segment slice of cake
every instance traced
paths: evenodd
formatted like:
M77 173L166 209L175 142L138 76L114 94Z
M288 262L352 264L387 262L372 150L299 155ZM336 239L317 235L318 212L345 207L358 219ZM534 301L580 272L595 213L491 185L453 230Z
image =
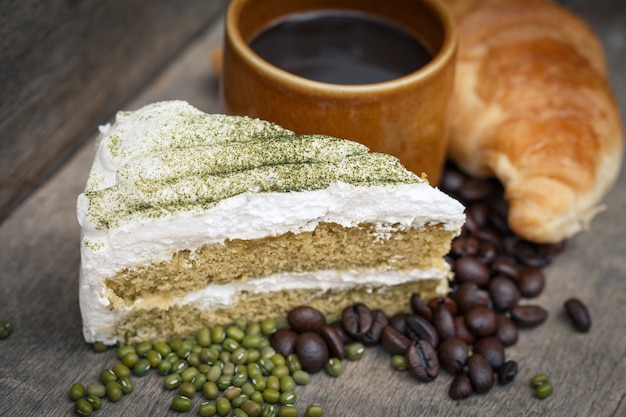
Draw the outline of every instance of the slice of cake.
M300 136L269 122L243 117L205 114L184 102L173 101L151 104L135 112L119 112L113 125L102 126L95 158L84 193L78 197L77 213L82 230L81 248L80 301L85 339L89 342L126 343L188 335L204 325L228 324L239 318L258 321L268 317L283 318L296 305L312 305L332 319L339 317L344 306L360 301L391 314L408 308L408 295L417 291L427 299L447 293L450 268L443 258L464 223L463 206L404 168L395 157L374 153L356 142L316 135Z

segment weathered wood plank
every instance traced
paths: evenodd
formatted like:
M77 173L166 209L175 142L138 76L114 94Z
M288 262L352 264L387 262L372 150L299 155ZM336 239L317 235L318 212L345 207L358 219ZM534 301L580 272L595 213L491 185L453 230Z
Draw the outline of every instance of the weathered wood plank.
M468 399L458 405L446 397L451 377L442 373L432 384L417 383L407 374L394 371L389 367L389 355L377 348L368 349L360 362L346 362L344 374L336 379L323 374L314 375L310 385L298 388L298 404L303 407L312 402L320 402L326 410L325 416L486 416L626 416L626 229L623 214L626 210L626 173L623 169L616 187L605 199L608 209L593 222L591 231L577 236L547 271L547 287L537 302L549 309L550 319L539 328L522 332L519 343L507 351L508 357L520 362L520 372L514 383ZM0 226L0 319L10 319L15 325L14 335L0 342L0 416L73 415L67 390L74 381L96 383L100 369L114 364L114 351L96 354L83 342L77 296L77 274L79 262L79 228L75 218L75 198L83 188L92 159L93 143L88 143L48 182L41 187ZM182 98L206 111L219 112L216 85L208 59L208 52L222 42L220 21L123 108L132 109L156 100ZM161 378L153 373L143 379L135 378L135 393L115 404L109 402L93 416L181 416L168 408L174 394L161 388ZM623 7L616 12L603 14L597 28L605 42L616 92L621 103L626 102L626 87L623 76L626 65L626 28L623 24L626 14ZM588 303L594 322L590 334L575 333L561 310L564 299L575 294ZM555 387L555 393L545 401L535 399L528 385L530 376L539 371L548 372ZM202 399L198 396L193 400L196 406ZM593 10L603 10L602 5L595 5ZM102 117L96 124L109 121Z
M210 23L225 6L226 0L204 1L200 0L158 1L127 0L93 1L82 0L45 2L34 0L0 2L0 223L11 209L65 161L87 137L96 124L113 113L188 42Z

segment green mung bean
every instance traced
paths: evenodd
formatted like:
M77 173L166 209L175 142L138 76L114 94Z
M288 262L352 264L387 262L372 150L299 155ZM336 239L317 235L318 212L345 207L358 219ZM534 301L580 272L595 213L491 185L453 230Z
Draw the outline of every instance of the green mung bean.
M292 376L288 375L285 375L280 378L280 389L282 392L295 390L296 383L295 382Z
M122 388L121 388L120 384L116 381L109 381L106 385L106 390L108 399L113 402L117 402L118 401L122 398L123 394Z
M285 366L287 365L287 361L285 357L281 354L279 353L275 353L271 356L270 360L271 359L275 366Z
M546 382L549 382L549 378L547 374L543 373L541 373L534 375L531 379L531 387L536 388Z
M129 377L131 374L131 372L128 366L127 366L122 363L116 363L113 367L112 369L115 374L118 378L125 377Z
M538 398L543 399L544 399L550 396L553 392L553 387L551 383L546 381L540 385L535 388L535 393Z
M238 408L234 408L231 415L233 416L231 417L250 417L242 409Z
M79 383L76 383L72 384L69 390L69 396L71 400L76 401L81 398L84 398L85 394L85 388L83 384Z
M128 367L129 369L134 368L134 367L139 361L139 355L136 355L138 354L134 352L130 352L126 354L125 354L121 360L121 363Z
M203 363L212 364L219 359L219 356L220 352L213 348L206 347L201 350L200 355L200 359Z
M144 358L145 359L140 359L135 365L133 368L133 374L139 377L145 376L149 371L151 369L151 365L148 359Z
M128 376L123 376L125 377L120 377L117 381L122 390L122 393L125 395L132 393L134 389L132 382Z
M355 342L348 344L346 347L346 358L352 361L353 361L361 359L364 354L365 350L365 346L360 342Z
M170 374L172 370L172 363L167 360L162 360L158 365L157 369L157 373L162 376L165 376Z
M226 336L226 333L223 327L218 325L213 328L212 333L212 342L216 344L221 344L224 340Z
M233 385L240 387L249 380L247 374L237 372L232 376L232 381Z
M253 385L249 382L245 382L245 383L241 385L241 392L245 393L246 395L250 396L253 394L251 393L257 392Z
M247 362L248 351L244 348L240 347L236 349L231 353L231 361L236 364L243 364Z
M235 326L242 330L246 330L248 324L248 320L242 317L235 320Z
M266 319L261 322L261 332L265 335L270 335L276 332L277 330L277 322L275 319L269 318L270 319Z
M86 386L86 394L89 395L94 395L99 397L102 398L106 396L106 388L104 385L98 384L90 384Z
M199 406L198 413L201 417L210 417L214 416L217 412L216 404L213 402L204 402Z
M231 357L231 355L229 351L224 350L220 352L219 358L219 362L221 362L224 364L231 362L230 355Z
M189 366L188 362L184 359L178 359L177 361L172 364L172 372L175 373L179 373L179 374L186 370Z
M117 350L117 358L121 360L126 354L131 352L135 353L135 347L132 345L121 345Z
M259 336L261 333L261 327L260 323L257 322L253 322L248 324L247 328L245 330L246 335L249 336Z
M117 376L111 369L105 369L100 372L99 378L102 383L106 384L111 381L116 381L118 377Z
M257 362L261 370L263 375L271 375L272 372L275 367L275 364L271 361L272 360L267 358L261 357Z
M263 397L265 402L272 404L274 404L278 403L280 398L280 394L278 390L276 389L270 388L266 388L263 392Z
M216 400L216 407L217 413L221 416L226 416L230 413L232 408L231 404L229 400L223 397L221 397Z
M244 331L240 328L235 326L230 326L226 328L226 334L227 338L230 338L235 340L240 343L243 339L245 335Z
M323 415L323 409L320 404L313 403L306 407L305 417L322 417Z
M162 357L165 357L172 352L172 350L170 346L166 343L161 341L154 343L154 350L161 354Z
M297 370L299 371L295 371L292 375L292 377L296 383L296 384L301 385L307 385L310 381L310 374L307 372L303 370Z
M294 405L293 405L287 404L289 405L284 405L279 408L278 411L278 417L297 417L298 415L298 408Z
M291 404L295 404L297 397L294 391L287 391L281 393L279 399L280 404L284 405Z
M239 342L233 338L229 337L226 337L222 343L222 345L223 349L228 352L232 352L235 350L239 347Z
M275 376L280 379L282 377L290 374L290 371L287 365L277 365L272 371L272 375Z
M220 392L219 388L218 387L215 382L211 381L208 381L203 384L202 388L203 394L207 399L211 400L215 399L219 396Z
M101 342L96 342L93 344L93 348L95 352L100 353L106 351L108 348L109 347L105 344Z
M249 400L249 398L247 395L243 394L239 394L239 395L232 399L231 404L233 408L240 408L241 406L244 402Z
M236 365L235 364L231 362L226 362L228 363L224 363L222 370L222 374L229 375L234 375L236 367Z
M188 363L193 367L198 367L202 362L200 358L200 352L191 352L187 358Z
M178 393L183 396L190 398L191 398L195 395L196 391L196 389L194 385L190 382L182 382L178 388Z
M241 405L241 409L246 412L246 414L250 417L259 417L262 411L262 406L258 403L250 399L246 401Z
M181 358L187 358L192 351L193 347L190 343L186 342L183 342L175 351L177 355Z
M210 381L217 382L220 377L221 377L222 373L222 369L220 364L216 364L212 366L210 370L207 374L207 379Z
M288 366L291 373L302 369L301 363L297 354L293 353L289 355L288 355L286 359L287 359L287 366Z
M195 386L196 390L197 391L201 390L204 383L208 381L207 380L206 375L202 373L199 373L192 379L191 383Z
M149 351L153 350L153 346L151 342L146 341L138 344L135 348L137 354L141 357L145 357Z
M217 381L216 383L218 387L222 390L223 390L232 385L232 375L222 375Z
M207 364L205 363L201 363L198 367L198 371L203 374L206 375L210 370L212 366L212 365Z
M165 376L163 384L164 384L165 389L172 390L177 389L181 384L183 382L181 377L180 374L174 373L166 376Z
M261 417L277 417L277 407L274 405L270 404L266 404L263 409L262 414L261 412Z
M173 364L177 362L182 359L174 352L171 352L165 356L164 359L169 361L169 362Z
M200 372L194 367L188 367L188 368L181 372L181 375L182 381L187 382L191 382L191 380Z
M258 363L248 363L247 367L248 369L248 374L249 378L251 378L257 375L262 375L262 372L260 366L259 367Z
M250 400L251 400L261 405L264 403L264 400L262 392L256 391L254 391L250 396L249 394Z
M391 357L391 365L393 369L404 371L408 368L408 365L407 360L405 355L398 354Z
M153 349L149 351L148 351L146 355L146 358L152 368L157 368L162 359L162 355L157 351Z
M91 416L94 410L92 405L88 400L84 398L80 398L75 402L74 407L75 411L77 415L87 417Z
M267 388L274 389L278 391L280 390L280 379L275 376L268 376L266 380L266 384Z
M248 349L247 362L248 364L257 362L260 358L261 356L260 351L257 349L250 349L249 351Z
M191 399L181 395L178 395L172 399L171 408L176 411L183 412L189 411L191 409L192 403Z
M269 344L264 346L263 347L263 342L260 348L261 357L265 359L271 359L273 355L277 353L274 348L270 345ZM268 342L269 343L268 339L263 339L263 340Z
M240 395L242 391L241 388L232 386L224 390L223 395L227 399L232 402L232 401L236 396Z
M92 394L87 396L86 399L92 406L93 410L99 410L102 406L102 401L101 397Z
M202 327L196 334L196 338L198 342L199 345L203 347L207 347L211 345L212 341L211 336L211 330L207 327Z

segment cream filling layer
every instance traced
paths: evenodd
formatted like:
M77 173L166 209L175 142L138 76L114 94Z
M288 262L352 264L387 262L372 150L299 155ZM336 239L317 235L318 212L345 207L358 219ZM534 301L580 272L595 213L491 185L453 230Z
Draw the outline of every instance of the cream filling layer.
M332 289L348 291L352 289L369 288L373 289L384 286L392 286L429 279L438 279L439 283L436 292L442 295L446 293L451 271L434 269L401 271L382 271L373 269L344 271L328 270L299 273L286 273L274 274L260 279L250 280L243 283L235 283L216 285L210 285L203 289L189 293L183 297L165 299L161 297L145 298L136 300L133 306L110 310L108 299L97 292L92 292L87 308L83 309L83 331L86 341L90 343L97 341L109 344L116 343L113 332L118 321L126 314L136 309L150 309L154 308L165 309L172 306L190 306L202 311L222 308L233 304L241 292L256 293L268 293L285 290L306 290L320 294ZM81 308L87 301L87 297L82 297ZM92 291L97 289L92 287Z

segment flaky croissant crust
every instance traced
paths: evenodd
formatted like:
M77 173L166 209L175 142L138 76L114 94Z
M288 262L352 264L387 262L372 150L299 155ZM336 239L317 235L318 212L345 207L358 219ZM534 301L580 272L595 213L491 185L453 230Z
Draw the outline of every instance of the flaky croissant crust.
M609 83L602 46L590 28L576 16L561 7L545 1L533 0L446 0L459 25L459 45L454 94L451 105L452 126L449 155L462 169L475 176L482 177L494 175L502 181L509 204L509 224L517 234L532 241L544 243L558 242L586 228L593 217L602 207L600 203L617 178L621 164L623 149L623 135L618 108Z

